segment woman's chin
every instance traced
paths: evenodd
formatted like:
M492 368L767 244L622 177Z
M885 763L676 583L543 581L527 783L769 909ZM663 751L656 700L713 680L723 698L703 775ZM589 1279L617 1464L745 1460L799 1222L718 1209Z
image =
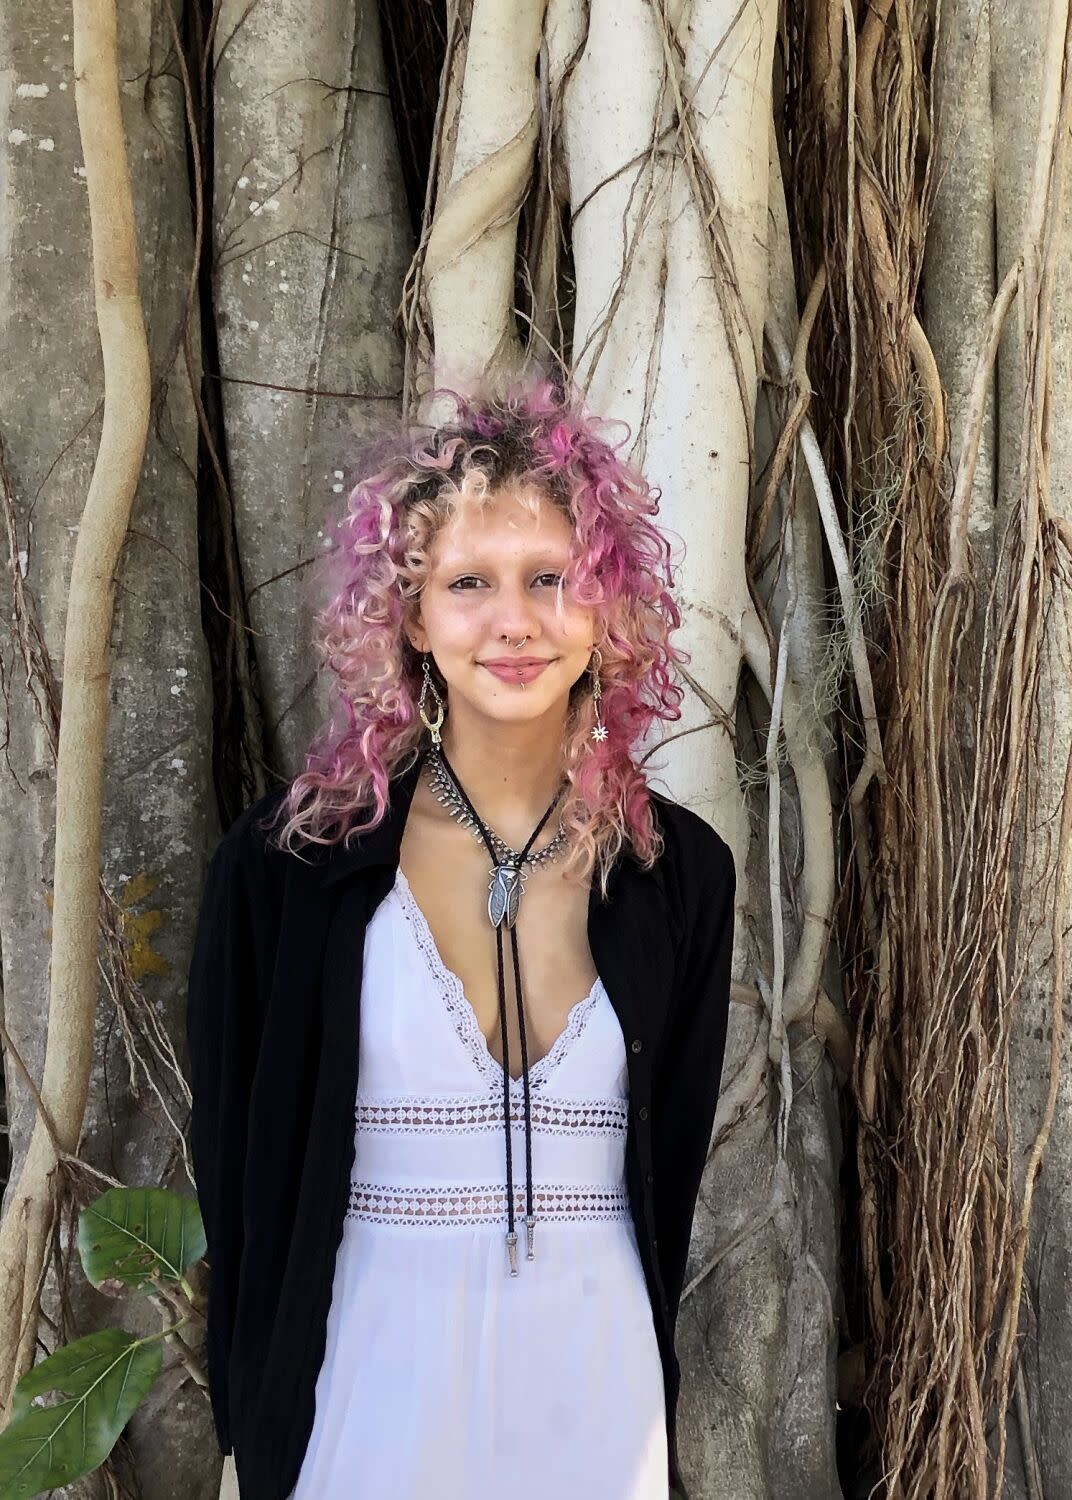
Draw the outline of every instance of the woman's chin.
M526 688L502 685L499 690L464 699L463 717L480 718L504 725L531 723L545 717L559 726L564 720L569 703L568 694L556 695L546 692L534 692L531 684ZM455 695L453 707L460 707L459 695Z

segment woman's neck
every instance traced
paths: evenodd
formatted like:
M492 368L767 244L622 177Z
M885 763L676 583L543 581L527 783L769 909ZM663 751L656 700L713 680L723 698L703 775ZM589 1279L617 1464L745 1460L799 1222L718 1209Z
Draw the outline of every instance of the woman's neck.
M449 721L443 727L443 749L458 780L481 818L509 843L524 843L549 806L563 778L562 734L550 740L542 726L511 725L487 735L468 730L452 733ZM553 814L538 843L557 827L557 814Z

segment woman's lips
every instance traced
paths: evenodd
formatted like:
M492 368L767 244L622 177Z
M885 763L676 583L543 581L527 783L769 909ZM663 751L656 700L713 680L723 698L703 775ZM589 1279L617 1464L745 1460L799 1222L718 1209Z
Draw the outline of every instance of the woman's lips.
M491 673L504 682L530 682L540 675L550 663L546 661L527 665L511 663L480 663Z

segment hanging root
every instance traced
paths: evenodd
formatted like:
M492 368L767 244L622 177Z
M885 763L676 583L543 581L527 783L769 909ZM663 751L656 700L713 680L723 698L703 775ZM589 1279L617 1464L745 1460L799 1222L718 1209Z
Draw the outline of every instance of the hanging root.
M978 337L978 364L964 410L962 447L949 482L945 407L933 355L915 314L931 195L929 96L924 58L932 44L933 9L880 1L864 9L858 37L852 6L818 0L809 9L806 40L788 53L802 58L795 180L801 234L829 282L829 321L816 329L816 359L833 371L827 406L844 414L842 429L823 434L840 461L851 516L870 490L886 511L885 608L875 686L884 778L869 773L851 800L855 880L845 921L853 960L846 980L856 1026L858 1225L866 1365L857 1382L882 1454L882 1500L987 1500L1002 1493L1008 1412L1017 1389L1029 1494L1040 1494L1021 1375L1014 1362L1033 1190L1052 1122L1059 1074L1072 812L1072 763L1055 808L1038 808L1040 683L1065 611L1054 607L1069 582L1068 530L1047 512L1046 421L1050 392L1048 325L1070 116L1070 38L1067 0L1053 6L1038 159L1021 254L1008 270ZM968 507L998 343L1018 295L1026 354L1021 476L995 572L981 603L968 542ZM1012 1141L1008 1061L1017 1005L1040 914L1052 930L1052 1025L1048 1087L1033 1141ZM1035 830L1060 825L1056 858L1038 850Z

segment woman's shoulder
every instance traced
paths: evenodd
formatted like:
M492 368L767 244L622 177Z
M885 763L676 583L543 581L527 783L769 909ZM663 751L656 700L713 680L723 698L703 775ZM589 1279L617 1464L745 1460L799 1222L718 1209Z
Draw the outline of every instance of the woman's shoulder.
M266 833L260 825L269 817L274 817L280 807L288 789L285 785L270 791L245 806L233 820L223 834L220 842L227 842L236 847L252 843L265 843Z
M273 872L286 857L286 852L269 841L269 835L282 823L277 817L288 788L284 785L265 794L248 805L235 817L218 841L212 857L214 861L225 863L233 869L262 877Z
M701 874L717 878L729 876L734 868L732 851L716 828L692 809L649 786L649 792L666 839L667 851L685 875L695 878Z
M653 802L665 836L662 880L673 913L679 925L679 942L688 949L697 934L706 942L712 933L732 932L738 885L734 857L727 842L713 825L690 808L662 794L652 791Z

